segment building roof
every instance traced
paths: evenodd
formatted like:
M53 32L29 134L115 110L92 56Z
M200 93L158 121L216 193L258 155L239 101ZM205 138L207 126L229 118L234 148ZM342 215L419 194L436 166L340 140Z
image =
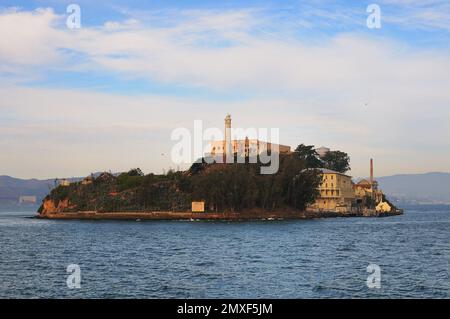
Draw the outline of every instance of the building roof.
M234 143L245 143L247 139L251 144L252 143L256 143L254 142L269 144L274 145L278 145L291 148L291 146L290 145L286 145L269 142L256 139L250 139L246 138L246 139L232 139L231 142ZM213 144L217 144L227 142L224 140L212 140L211 143L211 147Z
M330 169L324 168L309 168L306 170L318 170L322 172L324 174L336 174L345 176L350 177L352 176L350 176L340 172L335 171Z
M371 185L371 184L368 180L364 179L360 180L357 184L358 185Z

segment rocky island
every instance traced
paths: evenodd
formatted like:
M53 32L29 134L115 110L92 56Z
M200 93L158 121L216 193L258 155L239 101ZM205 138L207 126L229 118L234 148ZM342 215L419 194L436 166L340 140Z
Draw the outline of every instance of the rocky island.
M62 182L47 195L38 211L38 218L71 219L206 219L213 220L300 219L325 217L376 216L389 216L403 213L385 198L384 194L371 185L367 187L359 183L355 185L345 173L349 168L349 159L346 153L338 151L330 151L327 157L322 157L310 146L301 144L292 152L279 154L279 171L274 174L260 174L261 163L246 158L244 162L224 163L211 163L204 158L194 164L186 171L171 171L161 175L152 174L144 175L139 168L120 174L103 173L98 176L89 176L80 182L70 183ZM336 176L336 182L344 183L334 187L333 195L328 193L327 178L332 178Z

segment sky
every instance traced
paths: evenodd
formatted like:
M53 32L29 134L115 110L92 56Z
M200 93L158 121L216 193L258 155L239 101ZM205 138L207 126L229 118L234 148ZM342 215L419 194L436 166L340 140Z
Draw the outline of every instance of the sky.
M450 170L450 2L437 0L317 1L228 1L224 0L206 1L17 1L1 0L0 5L0 174L23 178L45 178L83 176L100 171L122 172L138 166L146 173L160 173L171 168L184 169L190 165L173 163L170 154L175 143L170 134L177 128L193 129L194 120L202 120L204 127L222 128L226 114L231 113L233 127L279 128L279 142L294 147L301 143L327 147L347 152L351 159L351 176L362 177L369 175L369 159L374 158L376 176ZM67 28L68 5L74 3L80 6L80 28ZM380 7L381 28L368 28L366 21L370 14L366 10L371 3Z

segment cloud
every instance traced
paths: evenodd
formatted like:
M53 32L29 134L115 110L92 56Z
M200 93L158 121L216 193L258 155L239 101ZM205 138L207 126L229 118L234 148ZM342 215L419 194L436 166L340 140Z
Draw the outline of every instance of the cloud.
M0 15L0 53L3 69L38 67L45 65L60 70L76 70L88 72L112 72L127 77L134 77L151 81L223 91L230 90L277 91L281 88L286 91L312 90L357 89L362 83L382 78L385 87L389 89L392 81L404 81L411 85L421 86L425 82L438 78L448 80L448 53L422 52L408 52L409 48L389 40L377 38L361 33L342 33L314 45L293 37L288 41L257 32L264 23L258 12L250 10L238 10L222 12L200 11L189 11L180 13L180 19L170 25L159 26L147 25L135 19L108 22L99 27L85 27L79 30L69 30L58 24L64 17L56 15L51 9L39 9L33 12L7 11ZM428 56L433 59L422 59L419 55ZM412 71L420 67L420 72ZM6 30L19 30L14 33Z
M0 11L0 59L3 68L9 64L18 65L28 65L53 64L59 61L60 55L57 51L59 44L63 40L62 33L55 28L55 25L61 18L54 14L53 9L38 9L34 11L20 11L16 9L10 9L8 10Z

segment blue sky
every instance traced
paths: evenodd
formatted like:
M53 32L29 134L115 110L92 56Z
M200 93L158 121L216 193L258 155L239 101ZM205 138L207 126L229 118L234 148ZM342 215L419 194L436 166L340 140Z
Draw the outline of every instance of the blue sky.
M379 175L433 171L448 171L450 142L435 136L449 136L450 70L450 4L445 1L426 0L338 1L310 1L3 1L0 5L0 112L1 135L0 174L28 177L77 176L100 170L119 171L138 166L147 172L158 172L177 165L160 154L170 154L170 132L177 127L191 128L194 119L203 119L206 126L221 127L225 113L232 113L234 125L242 127L280 127L280 142L294 146L300 143L323 145L347 151L352 159L352 176L366 176L369 157L375 157ZM381 7L381 29L368 29L366 6L374 2ZM66 7L73 2L81 7L81 29L68 29ZM117 149L126 150L117 155Z
M440 29L414 22L414 18L408 17L420 8L434 8L426 2L416 7L411 5L403 6L388 4L382 6L383 19L405 19L407 22L391 23L384 23L381 29L375 30L364 27L367 18L366 7L374 1L285 1L281 3L277 1L128 1L77 1L82 10L82 27L98 28L111 21L125 21L133 18L140 19L141 24L152 26L176 25L183 17L182 13L186 10L204 10L213 12L241 10L253 10L255 15L266 21L249 30L250 34L279 38L300 39L304 42L313 43L326 41L339 34L355 32L363 36L374 37L386 37L398 40L411 47L418 48L428 47L448 49L450 44L448 22ZM106 70L93 74L91 70L75 71L57 68L50 69L44 68L41 73L46 73L43 78L26 82L26 84L53 87L84 88L89 87L95 90L107 91L115 93L131 94L148 93L194 96L203 95L208 98L217 94L220 99L224 98L224 92L210 92L204 88L200 89L184 83L168 84L147 79L143 80L138 77L132 78L125 78L120 74ZM31 11L37 8L52 8L57 15L66 16L66 7L74 1L7 1L2 5L4 9L14 7L24 11ZM214 31L201 45L211 47L234 45L226 39L221 40L213 39ZM74 62L82 62L87 56L79 52L67 50ZM56 27L64 30L66 26L63 18ZM235 89L228 94L236 95ZM158 16L153 21L155 11ZM200 30L205 34L206 30Z
M300 38L303 43L322 43L342 33L356 33L361 36L396 39L413 48L437 48L450 49L448 23L444 23L442 28L437 28L427 25L423 22L415 23L411 15L423 8L434 8L426 1L417 1L420 5L405 5L381 4L383 20L397 19L406 21L394 23L383 23L383 28L375 30L365 27L367 16L366 7L374 1L282 1L210 1L77 1L81 8L83 28L101 28L106 23L113 21L122 22L132 19L138 19L142 25L155 26L177 25L181 19L187 19L182 13L186 11L226 12L238 10L250 10L263 21L255 26L249 26L249 33L258 36L265 36L289 41ZM126 94L169 94L181 96L202 96L206 98L226 98L227 93L235 97L237 92L235 88L228 92L199 88L182 82L176 83L163 83L150 79L142 79L137 76L127 77L112 70L102 70L94 73L90 70L67 70L67 68L50 68L44 67L39 73L45 76L23 82L27 85L33 86L77 88L83 89L90 88L97 91ZM64 17L68 15L65 8L74 1L5 1L1 7L5 10L14 7L21 11L32 11L38 8L52 8L53 12L63 18L54 26L62 31L66 29ZM228 39L214 39L214 31L200 30L206 36L210 31L210 35L197 45L207 47L233 46L233 42ZM68 63L81 63L87 58L85 53L66 49ZM444 1L428 1L440 4L435 10L443 6L448 9ZM246 95L246 91L237 93Z

